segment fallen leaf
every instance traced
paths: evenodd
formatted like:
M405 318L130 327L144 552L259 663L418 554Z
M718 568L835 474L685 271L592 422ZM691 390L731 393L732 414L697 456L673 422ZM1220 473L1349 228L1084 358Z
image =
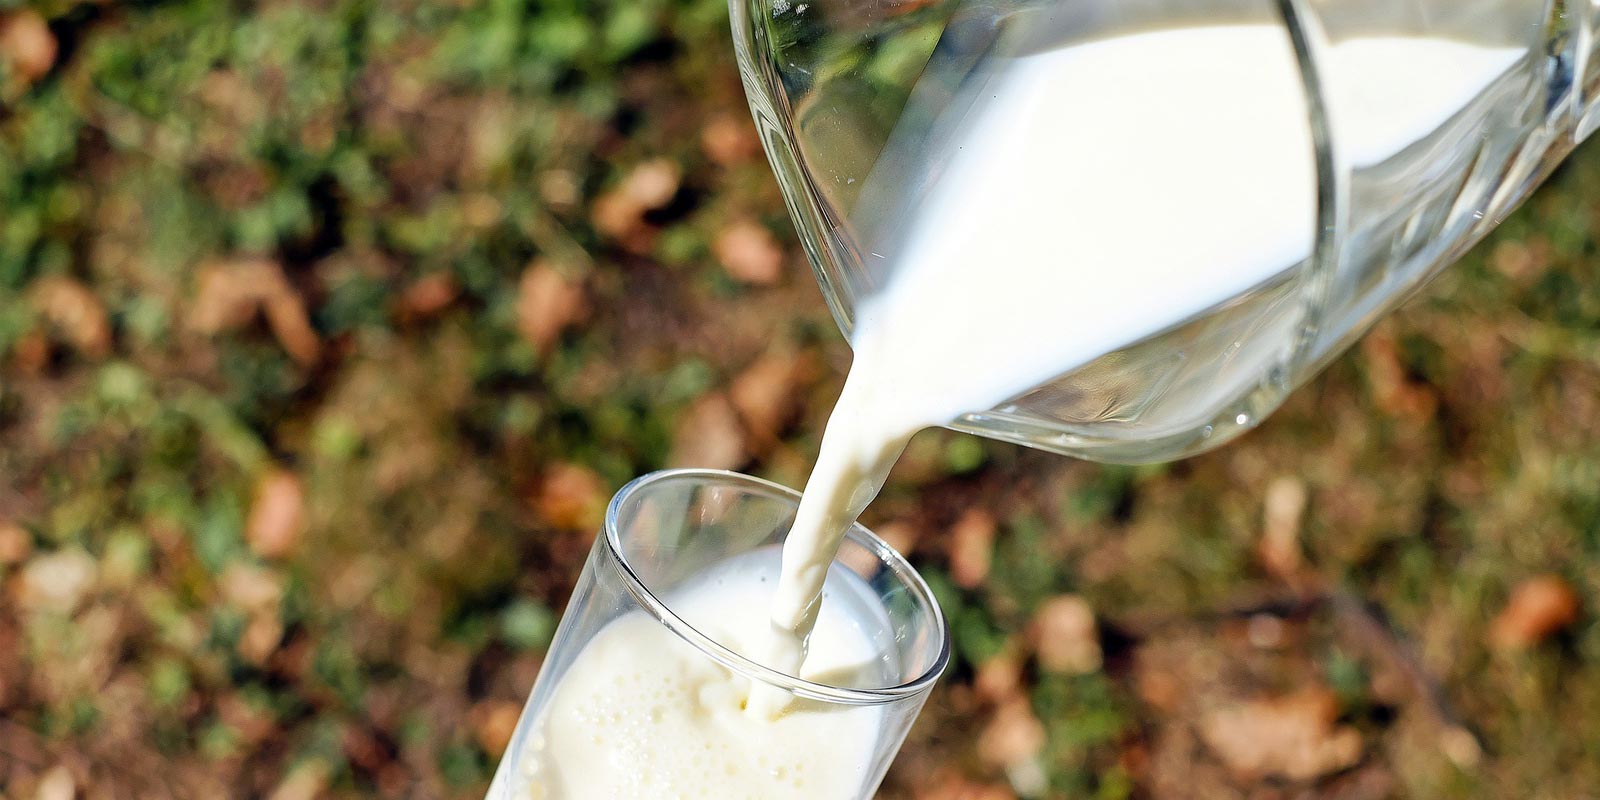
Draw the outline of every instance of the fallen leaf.
M1580 611L1580 599L1568 583L1558 576L1546 575L1528 579L1520 583L1513 589L1507 605L1491 623L1490 639L1494 646L1503 649L1526 649L1543 641L1576 621Z
M920 537L918 527L910 522L895 520L874 527L873 531L887 544L902 556L910 556L915 550Z
M992 515L981 509L973 508L965 512L952 527L947 546L952 578L957 585L967 589L975 588L983 582L987 576L991 565L993 544L997 529L997 523Z
M354 764L365 771L378 771L390 763L390 756L380 739L365 725L349 724L341 731L341 745L346 757Z
M1158 711L1169 714L1176 712L1179 708L1184 697L1184 689L1181 681L1170 672L1159 667L1153 668L1140 664L1135 674L1135 690L1142 701Z
M0 16L0 56L23 81L30 84L47 74L55 63L58 53L58 43L47 22L35 9L24 7Z
M1061 595L1049 599L1042 603L1033 618L1030 630L1039 665L1047 671L1071 674L1087 674L1099 669L1103 660L1094 612L1089 603L1077 595Z
M21 526L12 522L0 522L0 566L7 566L17 564L26 560L32 552L32 536Z
M1265 493L1263 535L1257 547L1257 555L1266 570L1280 579L1291 579L1299 573L1302 565L1300 534L1301 522L1307 503L1307 491L1304 483L1296 477L1282 476L1270 482Z
M282 558L293 554L298 547L304 527L304 490L298 478L291 472L281 469L271 469L258 480L246 524L246 537L252 551L265 558Z
M1381 324L1361 340L1360 349L1363 355L1368 380L1376 406L1387 414L1414 419L1427 419L1437 411L1438 396L1426 385L1414 382L1408 378L1400 357L1399 344L1390 328Z
M241 610L254 614L266 611L276 611L284 591L283 582L274 572L266 568L235 560L224 569L218 581L218 586L224 599Z
M805 371L803 360L794 354L769 354L758 359L735 378L729 390L729 398L753 440L766 448L777 442L779 436L798 410L799 398L797 390Z
M1506 277L1525 285L1548 269L1550 261L1548 247L1543 241L1507 239L1494 247L1489 254L1489 262Z
M481 230L485 230L499 223L504 217L504 208L500 201L487 192L475 192L466 196L463 200L461 208L463 221L470 227Z
M552 169L539 174L537 184L540 197L545 203L554 208L563 209L578 205L582 198L581 186L577 177L570 171L562 169Z
M1340 707L1336 696L1327 688L1313 687L1283 697L1251 701L1206 713L1199 722L1199 732L1204 743L1215 752L1236 778L1242 781L1254 781L1269 776L1298 780L1309 780L1352 766L1361 758L1362 744L1360 735L1353 727L1336 725Z
M656 159L636 166L617 187L600 195L591 206L591 221L597 231L620 242L627 249L634 252L647 252L654 238L655 227L645 220L645 213L666 205L677 193L681 178L681 171L677 164L667 159Z
M70 613L78 607L95 582L97 565L92 556L75 546L34 556L21 570L19 604L26 609Z
M36 312L46 319L67 343L87 357L101 358L109 354L111 347L111 328L104 305L89 288L74 279L62 276L47 276L34 282L31 287L32 304Z
M570 463L558 463L551 466L542 477L534 498L535 511L544 522L557 529L573 531L596 531L603 519L607 497L606 486L598 474L583 466Z
M1028 699L1023 695L1001 705L979 734L977 749L980 758L992 766L1004 768L1023 764L1037 756L1045 744L1046 736L1044 726L1032 712Z
M271 793L268 800L312 800L326 792L330 770L326 762L318 758L312 758L297 763Z
M675 162L664 158L657 158L643 163L633 168L621 185L621 191L638 207L645 210L653 210L667 205L677 193L681 179L681 170Z
M748 456L746 437L739 423L737 414L727 397L720 393L710 393L699 399L684 412L678 421L668 462L670 466L718 469L733 469L743 464Z
M622 192L614 190L602 194L594 200L590 210L591 221L597 232L614 239L622 239L631 235L642 225L644 210Z
M31 377L41 375L49 364L51 349L49 339L40 332L30 332L21 335L13 343L11 349L11 365L17 374Z
M756 222L744 220L732 223L717 234L712 247L714 256L732 278L743 283L754 285L773 285L781 278L784 254L771 232Z
M218 718L239 735L241 743L248 747L266 741L277 731L276 724L271 711L260 708L247 702L236 692L226 692L218 699L216 706Z
M407 319L425 319L435 316L446 309L459 296L460 288L452 275L446 272L435 272L418 279L406 288L402 294L400 302L401 316Z
M520 282L516 309L519 334L540 352L546 352L565 330L581 322L587 317L589 310L583 286L579 281L570 279L548 262L537 261L524 270Z
M759 152L759 144L753 122L748 115L738 115L724 112L714 115L701 131L701 144L703 152L714 162L723 166L732 166L749 161Z
M474 736L481 749L492 758L499 758L505 751L515 731L515 727L520 715L520 706L513 702L502 700L487 700L476 705L470 713Z
M280 618L276 613L262 613L251 618L240 637L237 647L238 654L248 663L259 666L265 665L278 650L283 638L284 628Z
M302 366L312 366L320 357L321 341L312 326L303 302L290 285L277 262L265 259L242 259L229 262L214 262L200 267L195 300L189 317L190 325L199 332L210 335L243 327L259 313L265 317L271 331L289 356Z
M985 660L977 666L973 681L974 688L981 697L992 703L1001 704L1011 701L1022 695L1023 675L1022 671L1023 663L1015 648L1007 647L997 654Z

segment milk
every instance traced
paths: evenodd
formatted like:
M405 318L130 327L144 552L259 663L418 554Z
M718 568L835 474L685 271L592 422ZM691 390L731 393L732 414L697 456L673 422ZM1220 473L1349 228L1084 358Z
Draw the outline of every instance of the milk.
M1271 279L1311 255L1316 225L1316 169L1303 87L1289 39L1280 27L1243 25L1179 29L1115 38L1021 57L1000 68L984 91L986 100L954 122L953 155L929 190L898 225L887 284L859 305L852 341L856 359L831 417L784 554L782 577L771 606L770 663L791 670L805 660L805 636L817 614L822 576L843 532L872 498L913 432L996 406L1044 381L1161 331ZM1392 37L1346 40L1321 63L1337 156L1357 168L1383 162L1433 132L1520 58L1523 51L1438 39ZM764 714L781 710L784 698L768 693L756 703ZM867 242L868 258L883 257Z
M585 647L567 671L545 709L522 766L536 800L603 798L849 798L859 796L874 771L882 711L872 706L837 706L799 699L774 721L745 713L748 684L641 611L632 611L609 623ZM888 619L871 589L849 571L836 567L829 581L829 602L816 627L802 676L835 685L880 687L896 681ZM773 548L734 558L661 599L698 630L737 652L757 654L765 626L765 608L777 577L779 552Z
M1021 57L997 72L980 107L952 122L956 155L902 222L887 284L859 306L852 342L855 358L778 565L775 552L725 564L666 599L701 632L775 669L838 685L905 679L887 659L886 622L848 572L830 567L842 534L875 494L912 433L998 404L1043 381L1169 327L1303 262L1315 241L1316 177L1303 92L1293 54L1281 28L1221 25L1127 36ZM538 798L680 797L845 798L857 796L872 768L880 712L870 707L822 707L778 692L757 690L637 610L612 621L583 649L555 689L522 765ZM1368 38L1340 43L1322 66L1339 157L1356 166L1378 164L1427 136L1520 57L1521 51L1418 38Z

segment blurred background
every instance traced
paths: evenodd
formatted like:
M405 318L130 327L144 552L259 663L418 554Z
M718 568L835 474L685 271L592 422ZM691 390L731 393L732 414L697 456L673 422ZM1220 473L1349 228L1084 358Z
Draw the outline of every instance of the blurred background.
M0 795L8 797L480 797L508 737L610 493L633 476L668 465L725 466L800 486L850 358L808 273L752 127L732 62L724 0L305 0L295 3L0 1ZM1170 466L1109 469L939 431L919 435L866 521L909 554L937 589L954 629L957 657L885 785L884 797L959 800L1023 797L1170 798L1594 797L1600 782L1600 380L1600 281L1595 280L1600 150L1581 151L1497 233L1238 444Z

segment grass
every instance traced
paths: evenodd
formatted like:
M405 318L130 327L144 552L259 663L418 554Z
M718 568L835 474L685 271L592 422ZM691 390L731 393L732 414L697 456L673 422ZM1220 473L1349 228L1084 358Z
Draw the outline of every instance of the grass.
M770 172L753 145L719 0L608 2L82 3L57 0L3 8L44 21L57 50L40 74L0 66L0 655L0 792L22 797L66 779L87 795L480 796L584 555L600 503L628 478L697 453L798 485L849 359L800 257ZM1495 647L1491 630L1519 583L1553 573L1589 606L1600 586L1600 282L1593 277L1600 157L1586 147L1492 237L1241 441L1188 462L1137 470L1080 463L936 431L916 439L868 521L917 533L909 552L934 583L954 625L958 657L885 786L890 796L1583 797L1600 783L1600 631L1587 611L1523 648ZM1059 670L1039 652L1039 607L1062 594L1084 599L1095 615L1099 667ZM718 265L720 234L751 223L772 236L783 265L775 282L745 280ZM1246 741L1301 740L1286 758L1310 758L1354 735L1355 754L1294 777L1239 769L1238 730ZM974 508L995 520L986 580L963 586L950 532ZM1289 515L1291 570L1263 555L1264 503L1299 494L1305 512ZM784 403L750 406L735 388L765 358ZM1244 729L1219 722L1228 708L1246 708ZM1287 697L1332 697L1332 704L1271 705ZM666 199L640 196L665 175Z

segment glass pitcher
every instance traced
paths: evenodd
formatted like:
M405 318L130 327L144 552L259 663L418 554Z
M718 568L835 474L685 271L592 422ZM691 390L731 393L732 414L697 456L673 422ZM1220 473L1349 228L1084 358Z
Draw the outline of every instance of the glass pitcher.
M863 307L908 268L914 235L944 226L930 197L958 209L967 201L951 176L992 170L972 150L1005 150L1007 120L973 121L1051 103L1069 153L1045 148L1015 156L1009 192L1022 185L1041 201L1017 205L1026 220L1002 219L967 227L975 251L1019 252L982 239L1045 226L1061 247L1026 251L1057 274L1121 280L1122 295L1073 297L1072 314L1106 312L1089 349L1069 349L1006 400L948 421L951 428L1095 460L1132 463L1172 459L1212 448L1251 428L1377 319L1500 222L1600 120L1593 94L1600 86L1595 5L1516 0L731 0L733 33L742 77L762 139L820 286L841 329L850 337ZM991 359L1034 358L1054 337L993 338ZM1007 279L1017 313L1040 313L1056 301L1026 282ZM1045 96L1004 104L1027 70ZM1034 116L1016 115L1014 126L1033 125Z

